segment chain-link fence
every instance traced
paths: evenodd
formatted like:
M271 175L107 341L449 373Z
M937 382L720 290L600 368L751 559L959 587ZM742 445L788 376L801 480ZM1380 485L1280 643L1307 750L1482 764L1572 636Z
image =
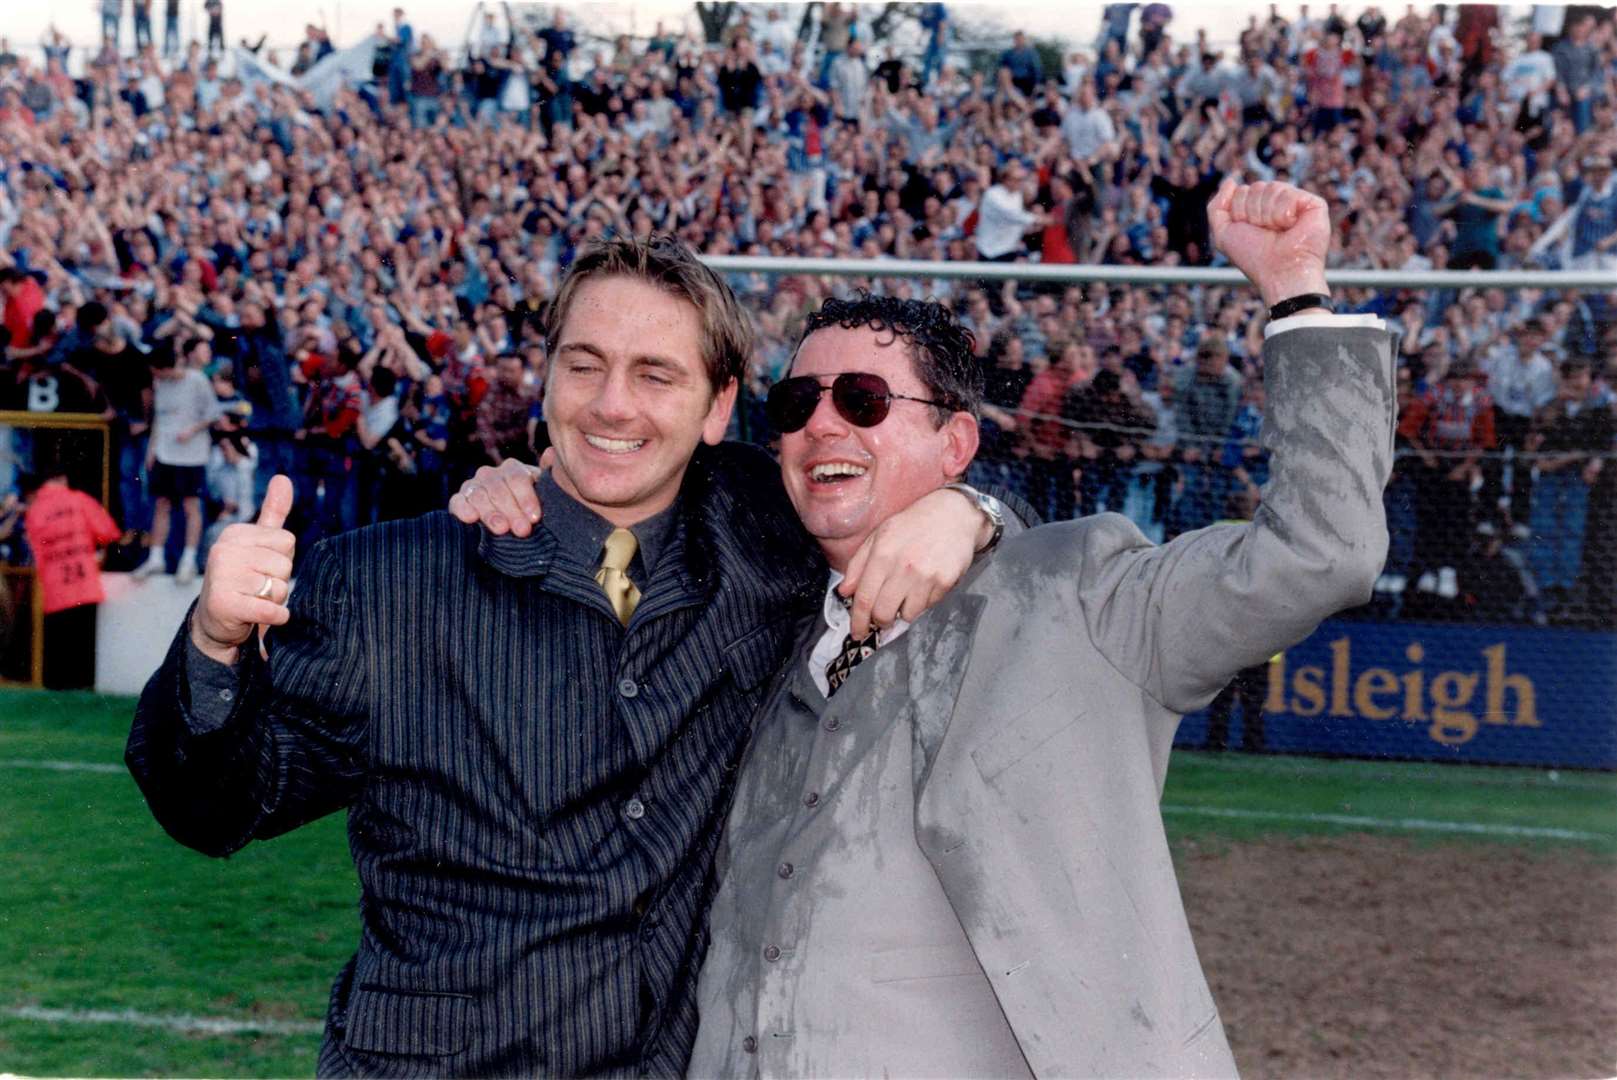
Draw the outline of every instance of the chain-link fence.
M1398 336L1398 458L1385 498L1390 538L1388 561L1369 605L1339 615L1303 644L1238 677L1206 713L1186 719L1179 741L1189 746L1617 768L1617 461L1613 449L1617 351L1606 278L1538 275L1436 275L1432 289L1413 277L1336 274L1345 307L1384 316ZM955 276L962 268L817 264L716 259L755 312L761 343L736 425L743 437L769 442L761 394L787 370L804 315L825 296L863 289L941 299L972 329L986 379L982 447L968 479L1018 493L1049 521L1106 511L1125 514L1155 542L1218 522L1250 518L1262 498L1269 457L1263 446L1263 310L1255 294L1217 271L1129 273L1103 268L989 267L992 280Z

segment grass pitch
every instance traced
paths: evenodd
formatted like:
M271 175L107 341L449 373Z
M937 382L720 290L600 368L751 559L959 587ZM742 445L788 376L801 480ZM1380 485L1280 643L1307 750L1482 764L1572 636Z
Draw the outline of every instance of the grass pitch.
M312 1074L329 981L358 941L357 892L340 814L221 862L175 845L154 822L120 761L133 701L89 695L0 691L0 850L7 854L0 912L0 1073L90 1076L279 1076ZM1617 857L1617 776L1596 774L1336 761L1176 753L1164 798L1170 834L1178 841L1207 837L1233 844L1262 835L1352 831L1340 818L1381 820L1388 830L1438 843L1475 842L1565 846ZM297 1033L202 1034L184 1028L194 1018L215 1018ZM1409 822L1488 825L1496 831L1456 837ZM1575 841L1513 831L1561 830ZM121 1021L89 1020L90 1013L124 1013Z
M39 1075L312 1075L319 1036L205 1035L129 1024L49 1022L16 1018L18 1007L87 1011L128 1009L150 1017L223 1017L251 1021L319 1021L332 976L357 944L357 889L340 816L332 816L271 844L254 844L228 860L212 860L176 845L154 822L129 774L28 766L25 762L120 765L133 701L82 694L0 693L0 849L8 854L0 911L0 1071Z

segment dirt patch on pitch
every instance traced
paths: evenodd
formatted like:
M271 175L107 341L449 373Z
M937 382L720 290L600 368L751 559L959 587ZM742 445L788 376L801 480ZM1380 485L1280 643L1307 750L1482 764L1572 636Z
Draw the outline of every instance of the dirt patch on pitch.
M1364 836L1273 839L1259 842L1182 841L1176 852L1182 889L1198 949L1242 1073L1245 1077L1397 1078L1424 1077L1606 1077L1617 1075L1617 863L1572 849L1528 849L1492 844L1426 844L1394 838Z

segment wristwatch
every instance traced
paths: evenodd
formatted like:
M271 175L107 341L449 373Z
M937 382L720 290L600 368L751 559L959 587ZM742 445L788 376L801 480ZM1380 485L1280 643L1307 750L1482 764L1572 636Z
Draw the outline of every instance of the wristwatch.
M978 549L978 553L991 550L998 544L1004 533L1005 521L1001 506L998 500L963 482L952 482L943 485L944 488L956 491L966 497L988 519L993 531L986 545Z

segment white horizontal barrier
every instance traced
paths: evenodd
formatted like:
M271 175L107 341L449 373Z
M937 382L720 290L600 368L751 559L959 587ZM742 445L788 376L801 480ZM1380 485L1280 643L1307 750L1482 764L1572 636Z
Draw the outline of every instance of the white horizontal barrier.
M784 258L753 256L702 256L702 262L723 273L758 273L774 276L801 274L894 278L941 278L974 280L1127 284L1134 285L1192 284L1245 285L1247 279L1234 268L1132 267L1072 264L1000 263L884 259ZM1610 271L1448 270L1431 272L1339 269L1326 272L1332 287L1356 287L1425 289L1442 288L1489 288L1597 291L1617 290L1617 274Z

